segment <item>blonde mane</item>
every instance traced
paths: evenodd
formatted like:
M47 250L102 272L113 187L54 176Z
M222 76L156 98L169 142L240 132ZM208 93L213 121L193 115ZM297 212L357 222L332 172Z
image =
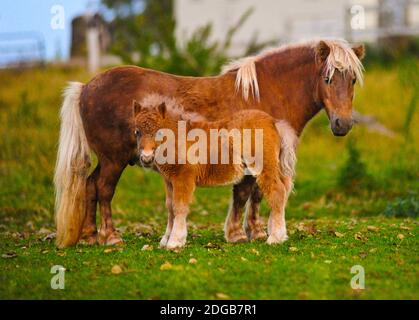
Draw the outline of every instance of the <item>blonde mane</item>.
M236 92L242 91L243 99L248 101L250 93L256 101L260 101L260 95L259 86L257 78L256 63L264 58L280 53L293 48L304 47L309 47L314 50L321 40L326 43L331 50L325 62L325 76L331 78L336 70L347 73L358 80L361 85L363 84L363 67L362 63L346 40L340 39L326 39L293 44L284 45L278 48L270 49L265 51L258 55L234 60L222 67L221 75L233 71L237 71L235 83L235 88Z
M235 85L236 92L240 91L240 88L242 88L242 92L243 98L247 101L249 97L249 93L251 92L253 97L258 101L260 101L260 95L255 63L258 58L257 56L252 56L230 62L230 63L222 67L222 74L235 70L237 70Z
M363 73L364 69L362 63L350 46L345 40L327 40L323 42L325 42L328 46L330 48L330 52L326 60L325 67L325 76L331 79L336 69L341 72L349 74L352 77L357 79L361 86L363 85Z

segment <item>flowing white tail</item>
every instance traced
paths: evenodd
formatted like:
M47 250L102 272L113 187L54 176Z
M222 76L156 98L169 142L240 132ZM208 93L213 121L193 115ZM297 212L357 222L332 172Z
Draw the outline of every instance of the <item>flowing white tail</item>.
M56 243L59 248L75 245L79 240L85 216L85 203L86 183L89 171L90 163L90 152L80 115L79 105L80 95L83 87L83 83L71 82L64 92L64 99L61 111L61 126L57 159L54 179L56 195L55 204L55 215L57 232Z

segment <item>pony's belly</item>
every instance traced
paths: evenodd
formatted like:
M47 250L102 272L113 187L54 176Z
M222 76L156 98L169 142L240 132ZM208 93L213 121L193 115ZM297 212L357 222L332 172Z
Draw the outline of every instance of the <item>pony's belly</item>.
M245 173L245 169L243 165L210 165L209 170L207 170L207 174L200 178L197 182L197 186L218 186L231 185L239 183L243 178Z

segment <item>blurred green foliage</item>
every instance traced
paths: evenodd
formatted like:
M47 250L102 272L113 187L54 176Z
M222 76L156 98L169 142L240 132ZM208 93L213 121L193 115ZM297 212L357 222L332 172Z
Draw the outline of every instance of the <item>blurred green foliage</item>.
M419 214L419 203L418 199L417 194L410 194L409 196L403 197L398 198L394 201L388 204L384 212L386 216L391 217L409 217L416 218Z
M254 10L250 7L232 27L227 30L224 41L217 41L212 39L212 27L210 23L198 28L182 45L176 37L175 32L176 22L173 16L173 0L101 0L107 9L111 11L114 17L112 22L113 38L112 52L122 58L123 63L138 65L180 75L199 76L218 74L222 65L228 60L227 52L231 47L232 39ZM248 44L242 55L249 55L274 42L259 42L255 33Z
M11 116L11 121L22 127L29 125L42 125L42 120L39 115L39 106L37 102L29 99L27 90L23 90L19 95L20 99L19 105L15 112Z
M418 105L419 93L419 59L412 57L408 57L403 59L399 62L398 75L399 80L402 86L404 86L409 93L410 90L410 99L406 106L406 113L405 120L403 125L402 132L405 138L406 142L410 141L411 133L411 125Z
M412 37L403 37L383 39L376 44L366 44L366 54L365 58L363 62L366 67L374 65L379 65L387 67L398 65L401 61L406 60L417 60L419 56L419 37L410 36Z
M346 161L340 169L338 176L338 186L347 191L353 193L366 188L366 184L371 184L371 179L367 171L366 165L361 158L361 154L358 148L354 139L349 139L347 143L347 147L348 157Z

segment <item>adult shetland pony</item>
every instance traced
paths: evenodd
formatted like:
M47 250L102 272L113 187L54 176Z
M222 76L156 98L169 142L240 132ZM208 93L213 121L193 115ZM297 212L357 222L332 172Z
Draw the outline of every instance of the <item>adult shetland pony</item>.
M142 101L147 95L153 93L175 98L184 109L184 113L191 113L211 121L233 115L238 110L252 108L263 110L277 119L285 119L299 136L307 122L324 107L328 116L333 133L338 136L346 135L352 126L352 104L355 80L362 82L362 60L364 53L364 46L351 47L345 40L321 40L286 46L235 62L226 67L221 75L212 77L182 77L132 66L114 68L97 75L88 84L71 83L65 92L61 115L61 129L55 177L56 203L57 246L64 247L76 244L82 235L88 243L113 244L123 241L114 229L111 213L111 201L120 176L126 166L136 162L136 144L132 119L132 100ZM261 238L266 236L258 220L258 208L263 194L255 186L253 177L249 176L233 187L233 200L226 223L226 240L233 242L240 238L229 238L229 234L246 234L250 239ZM99 165L89 174L89 155L92 150L97 156ZM245 204L251 198L246 214L245 231L241 229L240 220ZM101 215L101 226L98 234L96 225L96 211L98 202Z

